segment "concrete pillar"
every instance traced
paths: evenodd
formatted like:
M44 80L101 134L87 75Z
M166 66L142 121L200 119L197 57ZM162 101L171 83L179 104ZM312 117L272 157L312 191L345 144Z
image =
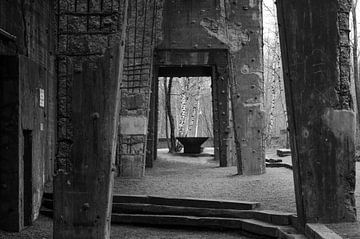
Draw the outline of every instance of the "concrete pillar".
M350 52L349 29L349 14L352 1L328 0L309 1L303 0L278 0L278 14L285 84L286 98L288 113L293 161L297 209L297 213L302 225L308 222L319 222L326 223L349 222L356 220L356 214L354 194L355 186L354 139L355 129L355 119L354 106L350 90Z
M124 68L124 81L122 85L122 97L119 146L118 164L119 172L119 176L130 178L139 178L143 176L145 172L147 135L150 110L150 93L151 91L153 51L158 29L161 23L157 20L159 8L161 8L162 2L154 0L147 1L131 1L129 8L127 35Z
M227 14L230 24L228 24L228 31L238 32L236 42L230 45L230 56L232 67L232 80L231 84L232 104L235 141L237 145L238 170L238 174L250 175L263 174L265 171L265 151L263 135L264 135L263 84L263 63L262 30L262 1L258 0L253 1L243 0L232 1L227 8Z

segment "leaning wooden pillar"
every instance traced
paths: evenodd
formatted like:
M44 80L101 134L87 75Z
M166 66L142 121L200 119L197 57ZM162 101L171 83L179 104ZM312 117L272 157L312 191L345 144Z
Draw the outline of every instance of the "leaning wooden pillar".
M153 161L155 160L157 147L157 116L156 118L158 108L157 107L157 102L158 88L157 90L158 84L158 79L154 77L152 79L151 85L150 102L150 106L148 116L149 121L148 122L147 140L146 149L146 158L145 167L148 168L152 168L153 166Z
M229 21L235 23L228 26L228 32L238 31L238 41L230 46L230 56L232 68L231 72L232 74L231 91L234 131L237 152L238 174L250 175L265 174L265 166L264 127L264 111L263 107L264 95L263 67L262 16L262 0L256 0L252 1L244 0L233 1L229 6L228 17Z
M355 186L354 137L355 131L355 116L350 87L350 52L349 29L349 14L352 1L326 0L309 1L305 0L278 0L277 5L285 84L286 100L287 104L293 161L297 209L297 213L302 226L308 222L319 222L326 223L349 222L356 220L356 214L354 194Z
M109 50L96 64L83 63L82 70L75 72L73 76L72 97L71 107L72 111L71 117L73 128L73 144L71 150L71 157L67 168L57 170L57 174L55 178L54 202L54 239L81 238L110 238L110 229L113 180L115 168L115 159L120 106L120 87L122 67L123 47Z

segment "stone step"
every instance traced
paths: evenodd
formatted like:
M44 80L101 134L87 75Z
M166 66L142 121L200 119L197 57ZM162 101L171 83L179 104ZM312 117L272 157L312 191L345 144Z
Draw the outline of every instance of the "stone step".
M40 214L41 214L48 217L52 218L53 216L53 211L52 209L48 209L48 208L42 206L40 210Z
M264 210L244 210L222 209L205 208L189 207L167 206L161 205L145 204L125 203L113 203L113 213L138 214L168 215L182 215L187 216L210 217L237 218L250 219L255 219L274 224L279 225L290 225L293 214L274 211Z
M277 151L277 155L280 157L291 156L291 150L289 149L278 149Z
M252 210L256 209L260 207L260 203L256 202L235 201L229 200L200 199L196 198L185 198L163 197L154 196L132 195L114 195L113 199L113 203L127 203L150 204L157 205L176 206L187 207L206 208L223 209L246 210Z
M218 229L239 230L259 236L266 236L266 238L293 238L302 239L301 234L296 233L294 228L291 233L287 233L290 227L284 227L268 223L253 219L243 219L212 217L177 216L171 215L158 215L136 214L112 214L112 223L117 224L134 224L160 226L173 226L192 227Z
M144 214L167 215L184 215L189 216L212 217L241 218L246 219L255 219L271 223L278 225L290 225L292 221L291 216L292 218L293 214L275 211L265 210L243 210L223 209L203 208L187 207L183 207L160 205L145 204L127 203L113 203L112 213L116 213L137 214ZM53 208L53 201L45 198L43 200L42 207L43 209L52 210Z
M246 210L252 210L260 208L260 203L256 202L225 200L204 199L192 198L186 198L164 197L155 196L139 195L123 195L115 194L113 197L113 203L127 203L148 204L159 205L176 206L187 207L206 208L223 209ZM50 202L53 198L53 193L44 193L43 200L47 204L49 204L49 208L53 208L50 206Z
M289 164L283 163L266 163L266 167L271 168L281 168L281 167L289 169L291 169L292 171L293 167L293 166Z
M344 237L342 237L335 232L329 228L324 224L316 223L307 223L305 227L305 232L306 236L310 239L341 239Z
M44 197L43 196L42 205L44 208L51 209L52 211L53 207L53 201L52 199L48 199Z

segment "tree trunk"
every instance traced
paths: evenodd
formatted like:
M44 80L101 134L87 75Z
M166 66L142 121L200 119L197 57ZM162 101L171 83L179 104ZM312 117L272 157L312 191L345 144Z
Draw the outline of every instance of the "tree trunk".
M354 37L353 50L354 78L356 93L356 102L357 112L359 112L360 102L360 84L359 80L358 63L358 47L357 28L357 19L356 8L358 0L353 0L353 6L352 10L353 24ZM360 117L358 117L358 120L360 120Z
M165 130L167 145L169 149L171 148L170 141L169 142L168 121L167 104L167 77L165 77L163 82L164 90L164 94L165 102L164 106L165 110Z
M169 79L168 85L165 89L166 95L166 113L168 117L170 126L170 144L169 151L170 153L174 153L176 151L176 147L175 130L174 119L171 110L171 91L172 87L173 79L171 76Z

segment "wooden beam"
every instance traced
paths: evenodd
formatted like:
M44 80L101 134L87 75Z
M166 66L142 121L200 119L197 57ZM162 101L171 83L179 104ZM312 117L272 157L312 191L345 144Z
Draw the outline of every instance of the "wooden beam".
M324 0L313 1L301 0L277 0L279 26L287 108L291 140L297 210L300 223L304 227L306 222L313 222L332 223L356 220L356 212L354 195L355 185L355 156L354 134L356 130L354 106L352 100L350 88L350 51L349 28L349 14L351 6L350 1Z
M55 208L54 229L54 239L77 238L110 238L110 228L112 197L113 180L115 165L115 156L119 122L120 90L123 58L123 47L117 47L107 51L103 58L95 64L84 63L80 72L75 72L73 76L72 97L72 113L71 118L73 126L73 142L70 161L67 170L58 170L55 178L54 203Z
M0 29L0 36L5 37L5 38L14 42L15 42L17 38L15 38L17 37L13 35L1 28Z

